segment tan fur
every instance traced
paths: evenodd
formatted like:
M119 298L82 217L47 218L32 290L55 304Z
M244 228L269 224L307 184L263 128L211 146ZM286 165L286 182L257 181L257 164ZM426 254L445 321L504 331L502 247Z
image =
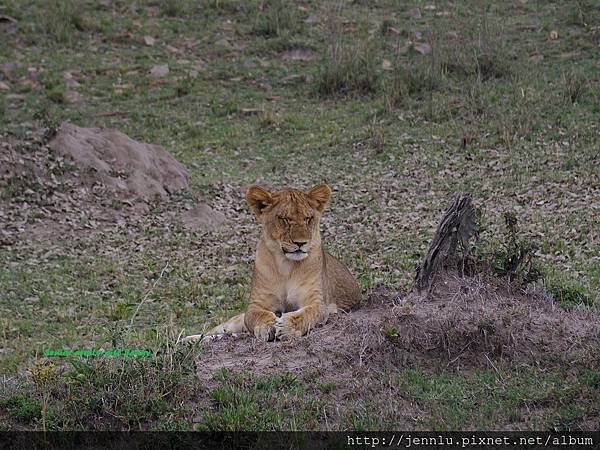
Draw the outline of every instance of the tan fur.
M320 231L321 216L331 196L331 189L326 185L319 185L310 190L308 194L292 189L287 189L271 193L257 186L249 187L247 194L247 203L262 225L262 235L258 243L249 304L245 313L236 316L212 330L206 335L189 336L186 341L226 333L236 333L248 330L260 339L267 340L303 335L316 326L326 321L330 313L351 308L361 299L361 291L354 278L345 266L323 249Z

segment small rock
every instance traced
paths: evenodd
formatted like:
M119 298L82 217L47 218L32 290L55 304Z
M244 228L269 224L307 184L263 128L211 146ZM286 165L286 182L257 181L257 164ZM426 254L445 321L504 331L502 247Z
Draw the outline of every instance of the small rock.
M227 39L224 38L217 40L215 43L216 46L218 46L229 49L233 48L231 44Z
M76 105L80 105L84 104L84 99L82 95L76 91L70 90L66 92L65 97L68 103L74 104Z
M549 34L549 39L553 41L559 39L559 35L557 31L555 30L551 30Z
M2 14L0 14L0 22L4 22L17 23L17 20L14 18L10 16Z
M170 52L175 54L179 54L183 51L173 46L167 44L166 46L165 44L165 49Z
M10 90L10 86L6 83L2 81L0 81L0 90L2 90L6 91Z
M312 15L310 15L306 18L304 22L309 24L318 23L319 21L319 16L314 14Z
M382 64L382 69L385 70L392 70L392 65L391 61L387 59L383 59Z
M72 73L68 71L64 71L66 72L63 72L63 79L67 85L69 87L74 88L80 86L80 82L79 84L73 77Z
M204 68L205 64L205 63L202 59L198 58L193 62L192 67L193 68L198 71L200 71Z
M414 43L413 47L419 54L424 55L431 53L432 48L430 44L426 43Z
M408 16L414 19L421 19L422 17L422 15L420 9L417 7L409 10L407 14L408 14Z
M166 65L155 65L157 66L153 66L150 72L153 77L157 78L166 76L169 72L169 67Z
M112 41L116 43L126 43L131 41L133 37L132 33L127 31L124 31L117 33L112 36Z
M143 44L147 46L154 46L155 42L155 38L154 38L151 36L144 36L142 40Z
M183 213L181 218L185 228L191 231L202 231L211 230L216 228L224 223L226 219L222 213L214 210L205 204L199 204L194 208Z

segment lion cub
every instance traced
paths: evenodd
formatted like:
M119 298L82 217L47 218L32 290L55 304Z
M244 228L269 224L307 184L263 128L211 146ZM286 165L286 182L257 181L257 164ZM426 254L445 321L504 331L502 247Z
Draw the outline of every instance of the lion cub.
M188 336L185 341L200 339L227 333L235 333L247 330L259 338L267 341L294 336L302 336L319 324L326 322L328 315L340 309L345 310L357 304L361 298L361 291L353 276L345 266L323 249L320 230L320 218L331 197L331 189L324 183L313 188L307 193L292 189L285 189L272 193L258 186L249 187L246 195L248 206L262 224L262 235L258 243L249 304L245 312L216 327L205 335Z

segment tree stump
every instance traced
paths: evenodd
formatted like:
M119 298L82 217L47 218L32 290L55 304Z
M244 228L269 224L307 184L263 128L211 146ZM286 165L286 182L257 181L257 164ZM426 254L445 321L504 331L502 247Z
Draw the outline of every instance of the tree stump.
M457 262L456 254L459 244L464 256L468 253L468 241L476 233L477 227L475 212L470 194L458 193L454 197L452 203L445 212L438 226L434 237L423 261L417 268L414 287L419 293L425 290L429 292L439 271Z

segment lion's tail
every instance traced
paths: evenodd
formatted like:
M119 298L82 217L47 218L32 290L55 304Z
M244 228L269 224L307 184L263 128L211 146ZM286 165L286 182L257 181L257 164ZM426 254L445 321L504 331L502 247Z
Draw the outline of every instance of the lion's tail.
M204 341L217 338L225 334L239 333L247 331L244 321L245 314L243 313L233 317L225 322L217 326L206 333L188 336L180 340L180 342L190 342L200 340Z

